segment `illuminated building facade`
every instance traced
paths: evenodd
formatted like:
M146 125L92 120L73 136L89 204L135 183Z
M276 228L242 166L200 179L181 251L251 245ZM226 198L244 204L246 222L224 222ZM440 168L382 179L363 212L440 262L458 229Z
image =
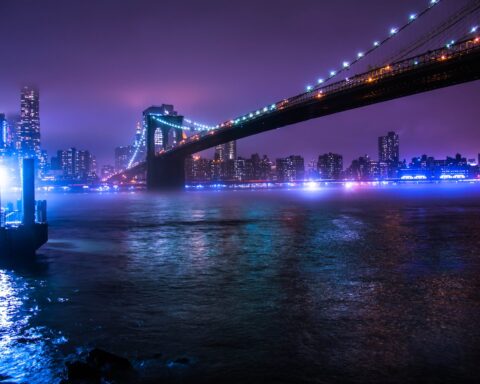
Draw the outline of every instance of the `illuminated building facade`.
M288 182L302 180L304 179L305 171L304 162L304 158L300 156L296 155L292 155L288 157L276 159L276 173L277 181L282 182Z
M400 160L399 147L399 135L392 131L388 132L386 136L380 136L378 139L378 156L379 162L386 163L388 164L388 173L390 177L395 177L399 164Z
M19 131L18 134L19 148L23 157L31 157L40 158L40 127L39 104L39 92L37 88L30 86L24 86L21 90L21 105Z
M322 179L338 180L342 177L343 169L343 159L342 155L337 154L333 153L326 153L318 157L317 168L319 176Z

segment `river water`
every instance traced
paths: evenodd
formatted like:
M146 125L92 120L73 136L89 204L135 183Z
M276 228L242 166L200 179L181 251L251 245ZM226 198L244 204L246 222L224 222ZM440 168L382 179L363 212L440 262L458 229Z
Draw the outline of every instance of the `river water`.
M480 382L480 185L445 184L437 185L331 188L315 190L209 191L168 194L128 193L85 194L49 194L50 242L40 250L36 266L0 269L0 383L58 383L67 357L95 345L130 359L145 382L200 383L204 382L243 383L415 383L422 377L424 382Z

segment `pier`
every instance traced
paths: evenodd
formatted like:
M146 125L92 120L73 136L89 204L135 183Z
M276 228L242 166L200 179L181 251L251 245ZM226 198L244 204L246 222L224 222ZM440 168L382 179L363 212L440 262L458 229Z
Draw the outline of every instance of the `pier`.
M5 257L12 261L19 259L23 259L33 257L38 249L48 241L48 228L46 212L46 201L35 201L35 186L34 159L23 159L22 186L22 197L21 204L22 210L21 221L18 220L8 221L2 209L2 217L0 229L0 257Z

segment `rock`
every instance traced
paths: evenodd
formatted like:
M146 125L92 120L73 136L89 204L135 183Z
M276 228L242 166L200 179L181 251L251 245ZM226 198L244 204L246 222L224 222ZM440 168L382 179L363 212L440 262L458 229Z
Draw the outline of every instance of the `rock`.
M75 361L66 363L68 383L85 382L90 383L100 383L101 377L101 372L97 369L84 362L80 361Z
M132 382L135 376L135 372L131 364L127 359L97 348L88 352L85 359L72 361L66 363L67 371L67 380L64 381L65 384L99 384L106 381L112 383L128 383Z
M96 348L88 353L86 360L87 364L98 369L103 372L129 371L133 369L131 363L125 358L121 357L100 349Z

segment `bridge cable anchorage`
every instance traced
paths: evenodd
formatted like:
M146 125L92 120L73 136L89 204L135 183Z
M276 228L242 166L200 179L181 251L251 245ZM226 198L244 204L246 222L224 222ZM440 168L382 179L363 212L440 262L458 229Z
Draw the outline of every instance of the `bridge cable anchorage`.
M416 51L443 33L452 28L467 17L475 13L480 9L480 0L473 0L468 3L456 13L446 20L442 20L435 28L422 36L413 43L404 49L393 55L385 62L382 64L399 61L412 55ZM476 28L474 31L472 26L472 33L476 32Z

